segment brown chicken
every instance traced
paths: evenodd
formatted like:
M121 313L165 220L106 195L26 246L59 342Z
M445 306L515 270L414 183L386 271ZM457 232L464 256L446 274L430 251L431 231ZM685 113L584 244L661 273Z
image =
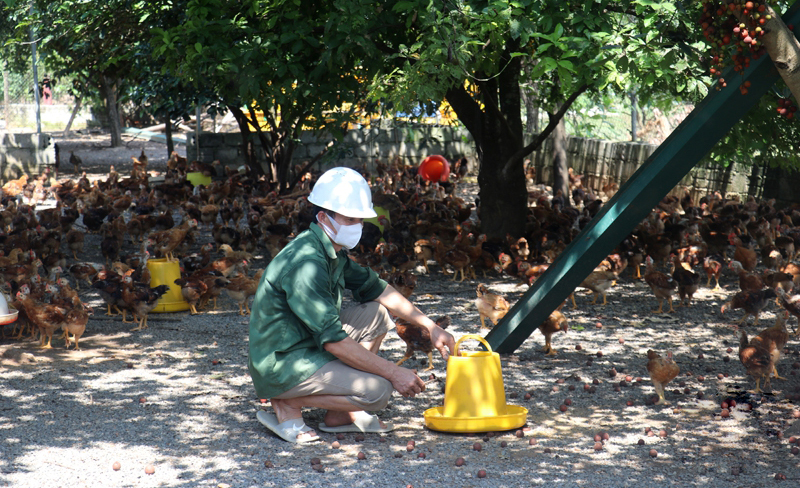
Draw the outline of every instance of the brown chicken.
M260 268L252 278L242 275L237 276L230 278L230 281L225 288L229 296L236 301L239 307L239 315L249 315L251 312L248 302L248 298L254 296L256 292L264 270Z
M426 239L419 239L414 244L414 254L415 258L425 269L425 273L429 275L428 261L434 259L434 248L430 241Z
M659 307L654 313L664 313L663 308L663 301L667 300L669 304L669 313L674 312L672 296L673 290L677 287L677 283L669 276L655 269L653 258L649 256L646 259L646 271L644 277L645 281L651 289L658 301Z
M752 272L755 270L758 262L758 253L753 249L744 245L740 237L736 236L732 231L728 236L730 244L735 246L735 249L733 259L740 262L745 270Z
M398 271L390 274L385 280L391 285L407 299L412 295L417 283L417 277L408 271Z
M776 290L778 298L778 303L789 313L798 319L798 327L795 328L794 336L800 335L800 294L796 295L790 295L782 288L777 288Z
M68 247L72 253L75 260L78 260L77 253L79 252L83 252L84 242L84 233L72 227L67 233L65 237Z
M673 263L675 267L672 277L677 284L678 292L680 300L679 306L690 306L694 294L697 290L699 285L700 276L691 270L689 264L681 262L678 256L673 256Z
M727 309L743 309L746 313L738 323L743 325L749 316L755 316L754 325L758 325L760 311L764 309L768 304L770 299L777 296L776 291L770 288L766 288L759 291L751 292L740 291L733 296L731 300L723 304L720 311L723 315Z
M579 286L580 287L589 289L593 294L593 299L591 304L595 306L598 296L602 296L603 300L602 306L607 305L606 291L616 283L617 275L613 272L609 270L595 270L587 276ZM577 308L573 292L570 296L572 300L572 308L573 310Z
M716 280L716 284L713 290L716 291L721 290L719 283L719 278L724 265L724 260L718 256L714 255L710 255L705 257L703 261L703 269L707 277L707 288L710 288L710 284L712 277Z
M24 311L29 321L40 333L40 348L51 349L52 347L51 343L53 334L62 326L66 319L68 311L67 309L59 306L38 301L30 297L30 289L27 285L23 285L17 293L17 303Z
M668 403L665 398L664 393L664 386L672 380L679 374L680 370L679 366L672 360L672 352L667 352L667 358L662 358L659 354L652 350L647 350L648 361L646 366L654 386L656 392L659 398L656 404L663 404Z
M485 325L485 318L488 317L492 322L494 326L504 317L510 308L509 303L502 296L489 292L487 287L481 282L477 288L477 296L475 303L478 310L481 322L481 330L488 329Z
M397 319L396 324L396 330L400 338L406 343L407 347L404 357L395 364L399 365L412 357L415 351L424 352L428 357L428 367L422 371L428 371L433 369L433 346L428 328L412 324L402 319ZM447 328L452 320L447 316L441 316L434 320L437 325L443 329Z
M770 390L770 375L774 374L776 379L786 379L778 375L776 366L788 338L788 333L786 329L786 319L788 312L777 313L775 325L764 330L756 336L749 340L745 331L734 325L734 329L739 330L740 338L739 357L748 374L754 378L756 382L755 393L761 393L760 380L765 377L764 388Z
M556 355L557 351L551 345L552 336L557 332L562 332L567 333L569 326L565 316L558 310L554 310L543 323L539 325L538 330L542 333L545 338L545 345L542 350L547 355Z
M761 290L765 287L765 283L758 274L746 271L743 265L738 261L735 260L730 263L729 268L738 275L739 285L741 291L752 292Z
M67 350L74 341L74 350L80 350L79 341L85 331L91 311L85 306L77 295L71 297L71 306L68 311L65 319L62 325L64 332L66 346Z
M197 227L197 221L193 219L186 219L179 226L173 229L157 232L150 235L149 239L153 241L156 250L161 256L165 256L169 262L177 259L172 254L175 249L183 242L190 230Z
M122 300L126 307L133 312L137 325L132 331L138 331L147 328L147 319L148 313L156 307L160 298L169 291L169 285L160 285L153 288L136 286L133 281L130 275L123 277L121 293Z

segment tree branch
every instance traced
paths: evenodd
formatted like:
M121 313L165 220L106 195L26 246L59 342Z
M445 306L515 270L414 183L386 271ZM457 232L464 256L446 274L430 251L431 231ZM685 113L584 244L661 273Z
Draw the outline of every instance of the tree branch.
M534 138L532 142L513 155L510 159L511 161L524 158L524 157L540 147L543 142L553 131L568 110L578 97L589 88L589 84L585 84L580 87L568 97L555 114L549 114L549 121L547 126Z

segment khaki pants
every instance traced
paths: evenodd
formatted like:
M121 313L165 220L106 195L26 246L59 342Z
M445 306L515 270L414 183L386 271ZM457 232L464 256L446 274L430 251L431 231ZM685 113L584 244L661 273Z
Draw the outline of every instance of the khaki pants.
M327 395L344 396L354 405L364 410L371 411L383 409L387 404L394 390L391 383L383 377L352 368L339 360L335 360L326 364L307 379L291 389L274 398L285 399L316 395ZM388 312L384 307L376 302L368 302L343 310L340 315L344 330L355 342L369 342L386 333L394 325Z

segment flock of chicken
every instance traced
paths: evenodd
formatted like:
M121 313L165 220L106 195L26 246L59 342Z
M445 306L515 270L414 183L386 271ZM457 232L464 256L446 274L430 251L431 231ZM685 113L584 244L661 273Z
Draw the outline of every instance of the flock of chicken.
M154 184L148 180L146 155L142 151L130 176L122 178L112 167L107 178L92 182L84 175L46 187L46 175L29 182L27 176L3 185L0 272L20 314L14 333L16 338L39 334L42 347L50 347L54 332L63 328L66 345L77 347L91 313L78 296L81 281L87 282L107 303L107 314L134 315L138 331L147 327L147 316L168 287L151 288L147 260L152 256L181 261L182 276L176 281L193 314L213 303L224 289L237 302L240 314L249 313L248 300L255 292L261 273L250 276L249 263L258 247L271 257L314 220L306 198L315 175L306 174L293 194L280 196L264 178L218 166L187 161L173 152L163 183ZM454 280L507 274L529 286L602 207L602 201L581 186L581 176L570 173L572 202L559 192L552 196L532 190L525 234L492 241L478 233L480 212L454 192L467 170L455 172L447 183L429 185L421 180L414 168L395 160L390 165L377 160L373 171L359 169L373 185L373 202L383 213L376 224L365 222L362 240L349 257L372 268L408 298L416 287L418 271L431 272L431 261ZM715 192L696 202L684 187L682 197L668 196L579 286L593 292L595 305L629 265L634 279L644 278L658 301L658 312L674 311L673 296L677 291L681 306L691 306L693 295L701 284L701 268L709 288L727 266L738 275L740 289L720 310L741 309L758 323L759 313L773 297L790 313L800 317L800 295L789 295L794 286L800 285L800 267L793 263L800 240L800 209L776 210L770 202L727 200ZM779 313L779 322L751 339L741 330L740 358L755 381L768 383L787 339L786 317ZM495 325L511 307L506 300L479 283L475 303L484 329L486 317ZM540 327L548 356L556 354L550 337L569 328L562 304ZM396 332L409 345L404 361L416 350L430 354L430 344L423 331L401 321ZM86 232L101 235L100 249L106 265L97 267L80 261ZM677 373L675 363L653 352L651 376L663 386ZM226 173L207 187L194 187L185 178L187 172ZM35 204L50 194L58 201L55 208L35 211ZM208 230L214 242L197 243L202 230ZM66 268L74 283L61 276ZM214 247L222 254L212 258Z

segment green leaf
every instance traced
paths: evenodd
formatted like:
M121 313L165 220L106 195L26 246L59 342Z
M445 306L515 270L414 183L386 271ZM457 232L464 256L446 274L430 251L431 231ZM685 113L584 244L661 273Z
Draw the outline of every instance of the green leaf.
M199 42L198 42L194 44L194 47L198 54L202 54L203 47L201 43Z

